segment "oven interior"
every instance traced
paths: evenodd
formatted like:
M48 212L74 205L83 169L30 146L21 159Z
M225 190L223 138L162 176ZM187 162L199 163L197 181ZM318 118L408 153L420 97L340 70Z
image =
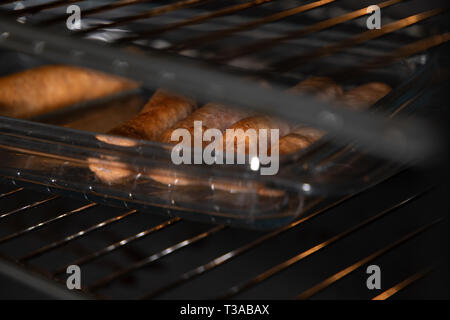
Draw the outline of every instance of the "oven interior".
M301 216L272 230L254 230L230 226L219 219L196 221L155 208L114 205L103 196L82 198L85 194L61 191L57 186L36 184L34 180L11 174L3 174L0 186L0 243L1 297L63 298L210 299L357 299L448 298L447 249L448 212L445 161L440 159L432 168L387 163L388 170L369 183L354 185L342 191L316 195L305 199ZM367 1L219 1L186 0L166 4L150 1L70 1L82 8L83 31L69 32L65 27L67 1L2 1L1 13L28 26L61 31L68 37L91 39L109 47L145 54L182 57L185 64L205 63L211 68L287 86L294 84L307 75L331 75L346 87L372 80L383 81L398 89L378 107L388 113L413 114L443 128L448 77L447 33L445 2L395 1L378 2L382 9L383 24L393 24L393 30L381 29L380 35L366 34L366 13L355 11L372 4ZM107 121L104 128L99 128L95 121L96 112L115 114L125 102L136 113L152 91L145 89L102 101L96 101L35 120L39 123L68 125L80 130L106 132L114 120ZM36 49L36 43L22 44L14 51L7 38L0 71L3 75L50 61L60 62L60 56ZM79 291L66 290L67 267L71 265L81 266L83 276L83 289ZM367 290L367 265L379 265L383 273L381 290ZM338 153L343 147L333 145L311 158L311 164L320 163ZM120 64L109 69L119 74L125 72ZM445 150L438 154L445 160ZM415 21L403 20L411 15Z

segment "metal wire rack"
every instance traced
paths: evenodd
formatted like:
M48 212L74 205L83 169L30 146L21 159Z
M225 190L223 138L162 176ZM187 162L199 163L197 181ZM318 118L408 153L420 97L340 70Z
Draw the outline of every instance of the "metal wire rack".
M208 58L214 61L229 61L243 56L263 53L269 56L271 48L285 46L287 42L304 38L332 28L339 31L350 26L359 28L360 33L344 40L324 47L319 43L320 50L311 52L311 43L307 48L308 52L302 55L296 54L263 66L278 74L307 64L314 60L371 42L374 53L365 52L364 57L369 57L388 48L406 44L410 41L419 38L421 33L417 31L404 32L395 45L384 42L374 42L373 40L391 35L395 37L397 32L448 12L448 7L431 7L431 10L422 10L385 25L379 30L368 30L358 26L369 13L365 3L360 4L360 9L336 16L332 16L346 1L329 0L311 1L307 2L291 1L284 5L272 0L228 1L184 0L160 4L154 1L128 1L100 2L92 1L29 1L12 11L6 6L3 11L18 17L26 18L29 23L47 27L56 24L59 30L65 30L67 15L64 10L70 4L75 3L81 6L83 15L88 26L70 33L72 37L85 36L93 33L118 32L117 27L123 27L123 31L117 39L108 39L108 42L117 43L123 46L132 44L168 52L182 53L187 49L199 49L198 53L190 55L203 59ZM376 3L380 9L389 9L400 5L403 9L407 4L414 8L414 0L389 0ZM147 42L147 46L142 45L142 40L156 39L168 43L163 46ZM308 14L313 15L316 10L326 19L320 21L312 19ZM218 42L222 43L214 46L212 51L202 52L203 48ZM250 30L258 35L251 34L253 42L244 34ZM264 34L268 24L275 32ZM179 31L182 37L171 36L174 31ZM211 30L207 28L218 24L222 27ZM240 37L244 37L246 42L243 47ZM422 48L418 48L410 54L420 52ZM436 45L446 41L444 36ZM346 35L338 32L336 36L341 37ZM4 1L0 4L7 4L14 1ZM199 28L188 28L200 24ZM273 55L273 59L278 59L279 55ZM299 22L298 16L306 21ZM86 9L82 6L87 2ZM135 23L141 23L138 28ZM244 18L238 18L242 14Z
M83 278L83 297L110 298L254 298L271 297L304 299L318 297L339 282L346 283L347 288L353 285L352 274L362 279L366 273L362 267L371 263L380 264L396 276L383 283L383 288L400 288L404 291L435 269L439 258L431 251L418 254L418 245L430 234L436 233L442 225L443 214L429 214L424 217L420 208L435 190L422 181L412 190L397 191L413 174L406 171L368 190L338 199L316 199L311 201L304 217L284 227L268 232L235 229L224 226L194 223L175 217L169 219L134 210L126 211L93 203L85 203L58 196L51 196L21 187L13 187L10 181L2 184L1 205L1 223L0 250L3 261L9 261L31 272L36 272L64 288L67 267L74 264L81 267ZM367 298L390 298L400 289L389 289L384 292L365 292ZM374 197L384 200L368 209L364 203ZM413 270L409 259L421 261L420 270ZM403 263L399 263L393 256L403 256ZM53 291L44 286L43 291L50 295ZM407 280L397 284L399 277ZM363 280L358 287L366 287ZM270 293L264 288L271 288Z

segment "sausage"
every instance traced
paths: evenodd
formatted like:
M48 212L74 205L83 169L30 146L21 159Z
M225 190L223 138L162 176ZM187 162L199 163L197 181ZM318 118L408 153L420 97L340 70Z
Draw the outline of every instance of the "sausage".
M154 93L152 97L137 116L109 132L110 134L114 134L126 138L115 137L104 135L97 135L96 138L100 141L110 144L125 147L132 147L136 145L136 142L128 138L155 140L162 132L180 119L185 118L196 106L195 102L187 98L159 89ZM108 164L107 162L92 158L88 159L90 170L95 173L98 178L104 182L110 184L123 182L133 177L131 172L124 163L116 163Z
M333 98L343 104L343 106L357 110L360 110L369 107L385 96L392 88L386 84L378 82L373 82L363 85L362 85L348 91L344 95L339 94ZM301 126L291 134L284 137L279 141L279 154L283 155L296 152L307 147L321 138L325 134L323 131L309 127ZM307 90L313 91L308 88L316 86L319 88L324 89L324 85L329 84L334 87L332 80L330 81L322 79L321 81L309 79L305 80ZM340 91L335 89L330 91L336 93ZM324 96L331 97L331 94Z
M224 151L226 152L234 146L234 151L239 152L244 149L247 154L249 151L250 139L246 132L249 129L254 129L258 139L259 130L263 129L267 129L267 139L266 146L270 146L271 137L270 132L271 129L279 129L279 138L289 133L290 129L290 125L287 123L281 120L267 116L253 116L241 120L233 124L229 129L235 130L233 136L228 135L228 129L224 136ZM238 132L239 128L243 132ZM259 143L257 138L258 147L259 149Z
M96 99L120 92L129 89L137 87L137 83L125 79L91 70L72 66L58 65L47 65L17 73L0 78L0 115L19 118L29 118L64 107L92 99Z
M203 129L212 128L217 129L222 131L235 122L247 116L248 112L237 110L221 104L213 103L209 103L198 109L184 119L177 122L174 126L162 133L158 140L167 143L177 143L177 141L172 141L171 138L172 134L176 129L183 128L192 132L194 125L194 121L202 121Z
M294 130L289 134L280 139L278 149L279 155L284 155L292 153L300 150L306 148L321 138L324 134L324 132L320 130L313 128L304 126L298 128ZM270 154L272 151L270 149Z
M245 130L252 128L256 130L263 129L280 129L280 136L284 136L280 141L279 154L287 154L307 147L325 135L323 131L305 126L298 126L294 127L283 121L265 116L254 115L247 118L248 113L234 110L220 104L210 103L198 109L162 133L158 139L160 142L177 143L170 139L174 129L184 128L192 133L194 121L202 121L203 129L214 128L222 131L228 128ZM387 85L381 84L370 84L350 90L347 96L342 97L343 90L329 78L309 78L290 90L296 93L311 93L322 94L319 98L326 100L333 99L344 101L352 101L351 97L360 97L358 102L364 101L364 106L370 105L373 100L379 99L391 89ZM183 177L168 169L159 169L153 169L146 176L164 185L181 186L208 186L209 182L193 177ZM213 183L215 189L232 193L236 192L245 193L255 192L262 196L277 197L285 195L283 191L268 188L256 182L251 185L242 185L238 182L218 182ZM361 93L374 87L377 94L367 94ZM227 143L234 143L235 150L239 150L238 142L234 139ZM248 151L248 136L244 140L246 153ZM117 173L118 179L122 179L121 171ZM227 141L225 133L225 143ZM119 165L118 169L123 169Z
M310 78L298 84L297 89L302 92L306 92L318 95L323 99L328 100L336 100L342 103L345 107L357 110L369 107L385 96L392 89L386 84L378 82L373 82L360 86L348 91L342 95L342 89L336 89L336 86L331 79L323 78ZM309 127L303 126L279 140L279 154L283 155L298 151L307 147L321 138L325 134L323 131ZM331 89L326 88L327 84Z
M210 103L198 109L185 119L182 120L161 135L159 142L175 143L178 141L171 141L172 132L176 129L181 128L187 129L193 135L194 121L202 121L202 129L214 128L222 131L230 126L234 123L239 123L239 120L249 115L248 112L232 109L226 106L214 103ZM254 183L243 185L239 182L229 181L230 182L221 181L217 181L213 183L215 189L231 193L251 193L256 192L259 196L274 197L280 197L285 195L284 191L274 189L270 189L259 183ZM167 186L201 186L210 187L209 182L202 179L198 179L194 177L181 177L171 170L167 169L152 169L147 176L153 180ZM268 122L272 123L274 122L267 117Z
M210 103L188 115L195 108L195 103L188 99L178 96L159 89L148 103L136 117L109 132L124 137L155 140L165 142L172 142L170 139L171 133L177 128L186 128L189 130L193 130L193 121L200 120L210 127L217 126L219 129L225 127L230 123L244 116L243 112L231 110L227 107L218 104ZM132 178L131 173L124 164L107 165L103 162L90 159L89 164L90 169L103 181L110 184L123 182ZM110 139L105 139L105 136L99 136L99 140L109 143L121 146L127 146L130 141L116 138ZM150 176L156 180L164 179L169 172L165 172L162 176L150 173ZM127 176L127 171L131 174Z
M330 78L324 77L309 77L288 90L288 92L298 94L308 94L316 97L322 101L333 101L339 99L343 94L343 89L336 83Z
M370 107L390 92L393 89L388 85L383 83L377 82L372 82L357 87L346 92L340 101L344 106L353 109L364 109Z
M256 129L273 129L277 128L280 129L279 135L280 137L278 149L280 154L287 154L305 147L314 140L312 139L320 135L318 130L313 129L313 128L301 127L295 132L291 134L291 126L282 121L268 118L268 117L261 116L243 120L242 122L234 125L232 128L242 128L243 130L251 128ZM295 86L288 90L288 92L296 94L308 94L316 96L319 99L323 101L330 101L338 99L342 96L343 92L342 88L331 79L324 77L311 77L302 81ZM245 149L248 153L248 137L245 143ZM238 150L238 146L236 141L235 146L235 150ZM270 155L273 149L271 148L268 152ZM227 141L227 148L229 143Z
M159 89L154 94L138 115L118 127L113 129L108 133L120 136L134 138L138 139L157 140L162 133L181 119L185 118L196 108L196 103L192 100L161 89Z

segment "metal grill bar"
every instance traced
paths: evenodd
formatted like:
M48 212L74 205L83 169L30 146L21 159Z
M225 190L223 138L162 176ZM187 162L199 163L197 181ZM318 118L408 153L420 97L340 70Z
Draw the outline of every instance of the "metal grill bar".
M214 259L207 263L197 267L183 274L176 280L156 290L141 299L150 299L155 297L203 274L214 269L236 257L281 234L286 231L290 230L316 217L354 197L357 194L352 194L342 198L337 201L302 218L292 223L267 234L241 247L228 252ZM324 199L318 199L312 203L306 210L308 210L314 207Z
M226 62L236 58L266 49L274 46L284 41L290 40L298 38L321 31L358 18L367 15L367 7L339 16L335 17L313 24L302 29L290 32L282 36L269 39L264 39L255 43L225 52L223 56L215 59L218 62ZM412 0L389 0L376 4L382 9L403 2L410 1Z
M241 24L237 26L227 29L209 33L206 35L194 38L189 39L180 44L176 44L166 49L168 50L175 50L179 51L199 45L206 42L210 43L213 42L237 32L251 29L263 24L267 24L273 22L304 12L320 7L324 6L333 2L337 0L320 0L308 4L300 5L297 7L279 12L270 16L254 20L250 22Z
M333 275L297 296L296 299L303 300L309 299L314 295L335 283L364 265L372 261L378 257L397 247L416 236L422 233L433 226L442 221L444 219L439 219L423 227L422 227L415 231L410 233L391 244L381 249L366 257L351 265L339 272Z
M143 297L141 299L151 299L203 274L214 269L236 257L281 234L286 231L290 230L314 218L363 193L367 191L370 187L368 188L352 194L347 195L336 201L320 209L316 210L312 213L289 224L265 235L241 247L228 252L214 259L209 262L184 273L178 278L172 282L164 286L159 288ZM304 209L306 213L314 208L324 200L319 198L314 201L306 208ZM386 180L388 179L378 182L380 183Z
M139 20L146 19L159 15L175 11L176 10L188 7L207 2L212 0L183 0L172 4L164 5L136 15L130 16L126 16L118 19L112 22L95 26L78 32L76 33L84 34L92 32L106 27L107 28L114 27ZM263 0L254 0L257 1L265 1Z
M113 273L105 278L99 280L92 285L87 289L90 291L95 291L110 284L112 282L128 274L152 263L162 258L187 246L197 242L226 228L224 225L219 225L212 228L189 239L179 242L174 245L167 248L144 259L135 263L128 267Z
M274 0L262 0L260 1L252 1L245 3L229 6L209 13L197 15L197 16L183 20L183 21L173 23L162 27L147 31L140 32L137 36L128 37L120 39L116 42L120 43L124 43L146 38L182 27L199 23L206 21L210 19L235 13L273 1Z
M450 33L448 32L446 33L432 36L428 38L422 39L413 43L404 46L396 50L382 58L378 61L372 63L377 66L383 60L390 59L389 63L394 60L399 58L411 56L430 49L431 48L441 45L450 40Z
M416 41L410 44L405 45L387 54L360 65L353 68L340 71L331 75L330 76L334 79L339 79L350 78L355 76L367 70L384 66L388 65L399 59L407 57L412 56L443 44L450 40L450 33L447 32L442 34L434 35L430 37ZM397 114L399 110L394 113Z
M293 257L273 267L251 279L250 280L234 286L229 289L224 295L219 298L224 299L228 299L256 285L295 264L296 263L342 239L347 236L357 231L388 214L423 196L432 189L428 189L403 201L385 210L342 232L320 243L309 249L304 251Z
M100 229L119 221L136 213L137 213L137 210L131 210L122 215L114 217L92 226L86 229L66 237L60 240L53 242L34 251L30 253L19 259L20 262L24 262L42 255L49 251L67 244L71 241L79 238L99 229Z
M340 42L331 45L325 46L313 52L303 55L295 56L275 63L271 65L272 69L282 72L286 72L295 68L312 60L327 56L347 48L378 38L395 31L413 25L430 18L444 13L448 11L450 7L440 8L431 10L410 16L387 25L379 29L370 30Z
M51 201L60 197L55 195L43 200L39 201L33 203L10 211L0 215L0 220L25 210L28 209L36 207Z
M97 203L92 203L85 205L76 209L69 211L50 219L41 222L35 225L26 228L16 232L8 235L2 238L0 238L0 244L2 244L6 242L14 239L21 236L33 231L40 229L50 224L55 222L73 215L74 214L79 213L90 208L94 207L98 205Z
M12 195L25 189L22 187L19 188L11 191L6 192L2 194L0 194L0 199L6 197L10 195Z
M402 281L394 286L373 298L371 299L374 300L386 300L388 299L400 291L428 275L433 269L434 268L427 268L426 270L416 273Z
M80 258L55 271L53 274L55 276L62 273L66 270L69 265L77 265L79 266L85 264L117 250L138 240L144 239L147 236L162 230L182 220L180 218L176 217L150 228L130 237L123 239L112 244L106 247L86 256Z

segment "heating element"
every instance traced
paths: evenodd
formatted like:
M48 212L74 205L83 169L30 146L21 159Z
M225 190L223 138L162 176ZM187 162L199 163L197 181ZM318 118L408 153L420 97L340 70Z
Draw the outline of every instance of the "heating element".
M90 298L252 298L306 299L341 298L371 299L441 297L442 268L440 236L448 225L441 208L444 190L419 170L398 168L375 183L343 196L317 197L309 199L301 217L284 227L269 231L239 229L224 225L194 222L176 217L167 217L140 210L105 206L58 190L50 186L37 186L19 176L6 175L0 188L0 271L51 297ZM136 0L108 2L84 1L25 1L20 5L11 1L2 1L2 13L30 26L53 30L64 30L65 37L85 37L105 43L107 48L111 47L183 58L186 63L201 62L220 70L280 84L291 85L306 75L330 75L344 84L359 76L362 80L370 71L382 75L392 62L402 60L406 64L420 65L450 39L446 29L433 30L432 25L446 17L448 8L430 2L427 8L416 8L413 1L401 0L379 1L378 6L390 14L381 30L366 30L368 0L355 6L349 1L217 1L185 0L160 3L153 1ZM0 30L6 46L61 62L65 53L51 54L39 43L16 43ZM427 102L428 87L413 88L410 99L387 111L390 118ZM74 3L82 8L83 30L70 32L65 29L67 5ZM384 270L382 290L367 290L366 266L377 264ZM66 290L67 268L77 264L82 270L82 292ZM346 156L349 146L327 153L315 163L321 164ZM129 76L135 74L119 59L108 71ZM429 83L439 87L447 78L448 73L442 72Z

